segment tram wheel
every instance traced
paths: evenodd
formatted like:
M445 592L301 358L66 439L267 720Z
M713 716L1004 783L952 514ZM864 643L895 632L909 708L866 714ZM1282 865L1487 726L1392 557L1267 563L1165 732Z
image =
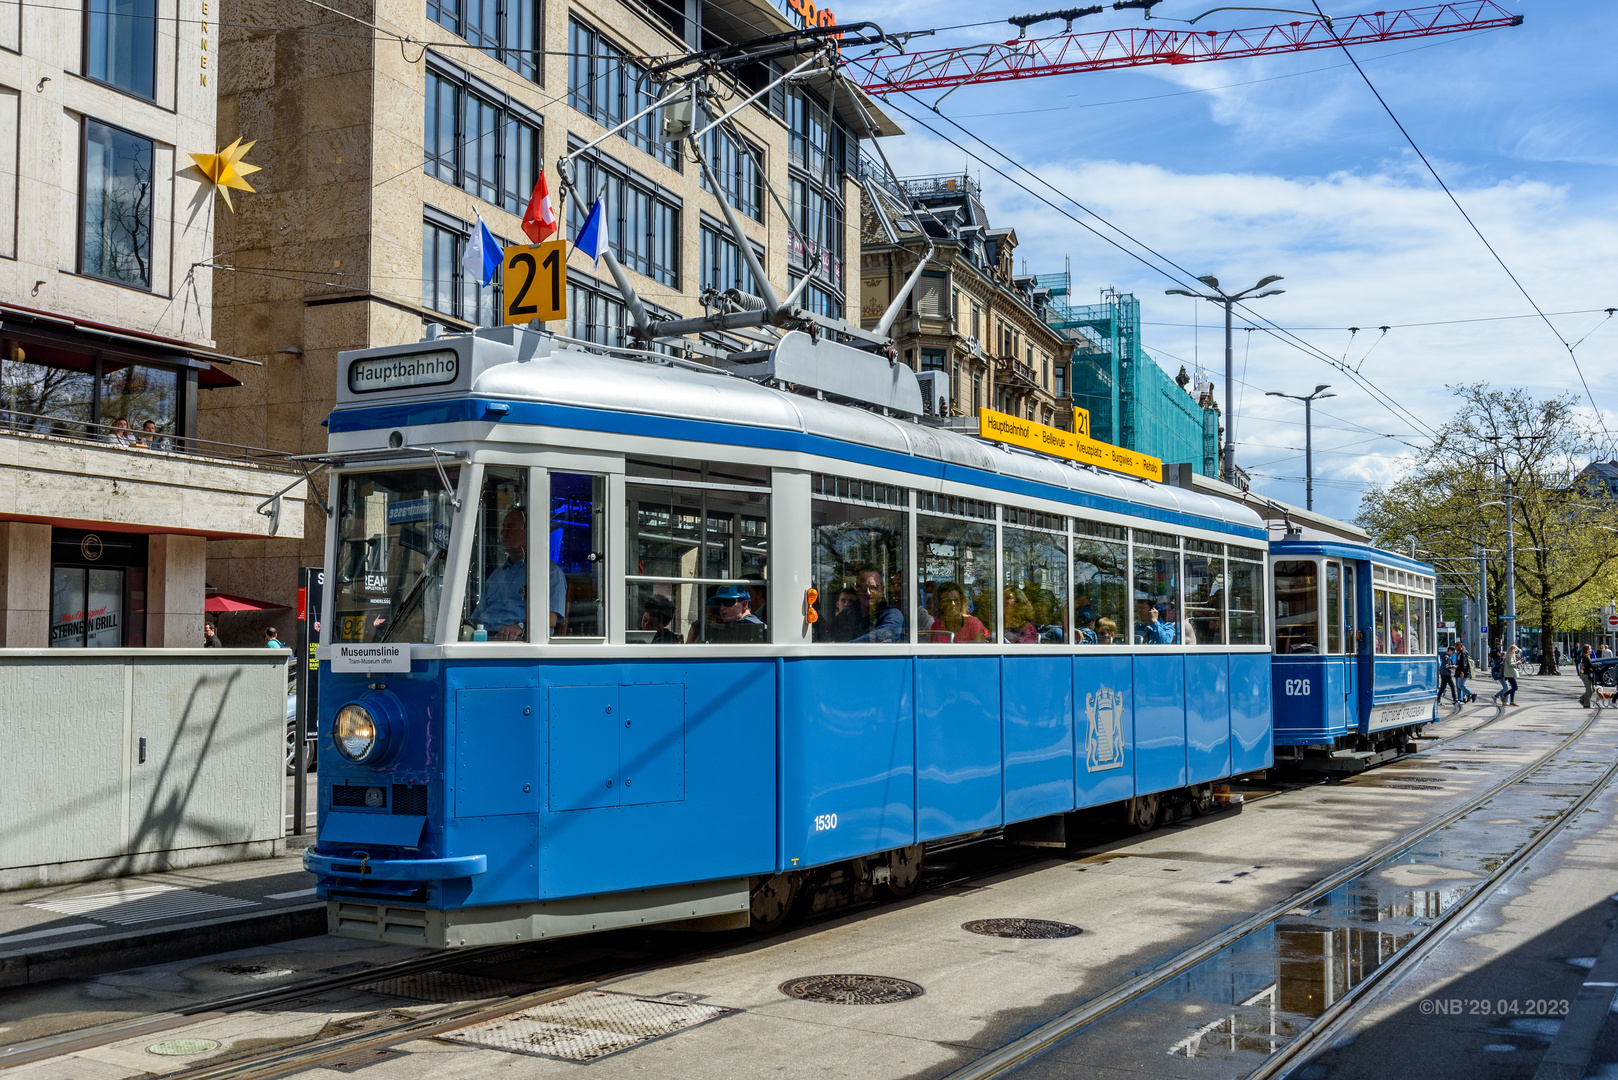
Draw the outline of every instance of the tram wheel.
M1161 800L1158 794L1134 797L1127 801L1125 809L1126 821L1138 832L1143 833L1151 831L1157 824L1161 808Z
M903 898L912 895L920 884L925 855L925 844L917 844L890 852L887 861L889 876L884 886L890 895L896 898Z
M798 873L782 873L765 878L752 889L750 911L752 929L759 932L772 932L785 924L791 914L802 885L802 875Z
M1190 791L1190 807L1193 814L1198 817L1205 816L1213 810L1215 802L1212 783L1193 787Z

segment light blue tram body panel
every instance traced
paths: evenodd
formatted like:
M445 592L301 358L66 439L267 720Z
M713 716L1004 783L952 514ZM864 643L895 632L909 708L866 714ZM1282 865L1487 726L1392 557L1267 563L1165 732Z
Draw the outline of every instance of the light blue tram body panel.
M791 870L907 846L916 842L916 756L913 659L909 657L871 657L783 659L780 755L781 795L778 869ZM764 803L753 810L764 814Z
M916 685L917 841L925 841L998 827L1004 824L1002 770L1002 658L993 655L963 658L925 656L915 659Z
M1391 656L1382 654L1372 660L1373 676L1369 692L1363 695L1359 729L1365 733L1417 723L1431 722L1437 720L1436 691L1439 664L1436 656Z
M1185 658L1186 714L1186 752L1187 784L1200 784L1230 776L1231 745L1230 654L1187 653Z
M1239 775L1271 767L1274 763L1272 655L1266 653L1234 653L1229 655L1231 752L1230 775Z
M1186 738L1185 654L1152 655L1148 653L1134 655L1134 774L1136 794L1144 795L1187 785Z
M1354 664L1358 661L1355 656L1302 654L1277 656L1273 658L1274 714L1274 735L1277 745L1317 745L1330 742L1357 729L1358 706L1352 694Z
M1074 708L1076 718L1074 768L1077 807L1094 806L1130 798L1136 793L1134 761L1135 727L1133 658L1128 655L1077 655L1073 657Z
M1068 656L1007 656L1001 659L1001 701L1003 755L1004 815L1008 823L1064 812L1075 807L1075 722L1083 716L1074 714L1073 669L1080 659Z

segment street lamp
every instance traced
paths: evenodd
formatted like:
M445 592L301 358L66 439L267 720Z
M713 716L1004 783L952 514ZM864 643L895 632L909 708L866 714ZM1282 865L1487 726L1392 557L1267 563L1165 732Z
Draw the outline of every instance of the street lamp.
M1306 396L1292 395L1279 392L1266 392L1266 396L1275 396L1304 402L1306 417L1306 509L1312 511L1313 507L1312 444L1312 402L1318 398L1327 398L1337 396L1333 393L1323 393L1329 388L1329 384L1316 385L1313 392Z
M1222 480L1235 485L1235 455L1234 444L1235 422L1233 406L1233 383L1232 307L1235 303L1250 298L1260 298L1283 293L1284 289L1264 289L1271 284L1284 279L1278 275L1267 275L1252 287L1233 294L1221 289L1216 276L1206 275L1196 279L1213 291L1211 295L1187 290L1171 289L1165 291L1167 295L1178 295L1205 299L1223 306L1225 310L1225 424L1226 435L1222 461Z

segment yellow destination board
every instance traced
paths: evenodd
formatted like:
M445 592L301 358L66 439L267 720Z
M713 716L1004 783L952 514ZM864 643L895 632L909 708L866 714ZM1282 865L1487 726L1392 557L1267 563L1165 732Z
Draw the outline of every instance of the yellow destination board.
M1154 481L1162 480L1162 463L1160 459L1093 440L1084 436L988 409L981 409L979 414L982 437ZM1088 433L1088 414L1075 410L1075 427Z

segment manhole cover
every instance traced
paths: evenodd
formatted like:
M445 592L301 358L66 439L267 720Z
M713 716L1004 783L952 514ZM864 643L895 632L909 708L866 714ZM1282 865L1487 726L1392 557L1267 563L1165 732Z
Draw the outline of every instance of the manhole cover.
M174 1039L160 1042L147 1047L148 1052L164 1056L186 1056L207 1053L218 1049L221 1044L216 1041L205 1039Z
M440 1003L520 995L533 989L533 985L460 972L428 971L357 984L354 988L363 991L411 1000Z
M912 999L925 993L920 985L898 978L855 974L833 974L801 977L782 984L779 990L788 996L812 1002L861 1005L894 1003Z
M963 930L980 935L1020 939L1050 939L1072 937L1083 932L1080 927L1067 923L1047 920L1018 918L972 920L961 925Z

